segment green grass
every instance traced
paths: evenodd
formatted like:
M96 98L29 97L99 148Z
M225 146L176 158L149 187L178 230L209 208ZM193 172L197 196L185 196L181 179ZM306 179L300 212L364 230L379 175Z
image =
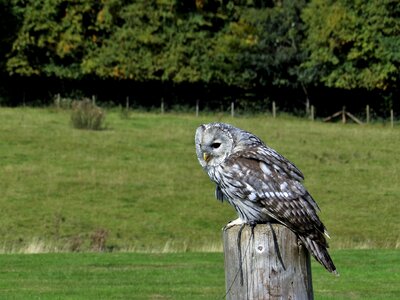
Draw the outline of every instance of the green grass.
M194 147L194 131L199 124L219 120L230 123L253 132L297 165L306 176L305 184L322 209L321 216L331 235L331 248L399 248L400 216L398 205L400 197L400 129L378 125L363 126L322 123L282 116L276 119L260 116L236 118L220 115L193 116L184 114L155 114L134 112L129 118L122 118L118 112L109 111L106 118L107 130L91 131L73 129L70 123L70 112L47 109L15 108L0 108L0 204L2 215L0 219L0 252L66 251L75 250L86 251L93 248L94 233L104 229L107 233L106 246L109 250L158 252L181 251L221 251L221 228L236 216L232 208L214 200L214 187L197 162Z
M396 299L400 299L400 250L358 250L338 250L331 252L340 273L340 277L334 278L328 273L317 263L313 260L312 268L315 299Z
M222 254L213 255L209 254L192 254L188 255L178 254L161 255L135 254L39 254L37 255L0 255L2 270L0 274L0 299L8 299L133 299L187 299L191 298L204 299L209 299L215 295L222 294L224 289L223 258Z
M312 262L315 299L400 299L399 277L400 217L398 207L400 192L399 128L392 129L381 125L364 126L320 123L283 116L273 119L261 116L236 118L220 115L206 115L198 118L183 114L155 114L134 112L129 118L122 118L118 112L108 111L106 131L74 130L70 124L70 112L47 109L15 108L0 108L0 252L33 252L86 251L96 248L96 240L103 229L107 234L104 245L115 253L55 253L28 255L14 254L0 254L0 299L223 299L224 292L223 253L187 253L187 251L221 251L221 228L236 215L231 208L214 200L214 187L200 167L194 153L193 137L196 127L201 123L219 120L230 123L253 132L296 164L306 175L306 185L321 207L321 216L330 231L332 256L341 274L339 278L333 277L314 261ZM176 252L182 253L121 253L125 251ZM346 248L370 248L352 250Z
M175 254L105 253L71 253L46 254L24 255L18 254L0 255L0 299L223 299L225 292L223 253L183 253ZM332 253L341 273L341 277L335 277L327 272L314 261L312 267L315 299L400 299L399 273L400 258L398 250L337 250Z

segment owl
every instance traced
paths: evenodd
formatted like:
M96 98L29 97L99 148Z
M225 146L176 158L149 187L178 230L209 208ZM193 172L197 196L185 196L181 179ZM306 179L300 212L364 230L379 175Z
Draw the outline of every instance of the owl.
M202 125L196 129L195 140L196 151L199 162L210 178L216 185L215 195L218 200L227 202L232 205L238 214L239 218L229 223L227 227L239 224L247 224L254 225L258 223L277 222L282 224L294 232L312 255L330 272L337 274L335 266L327 250L328 246L326 238L330 236L317 214L319 207L302 183L304 178L302 172L292 163L277 152L265 144L256 136L248 132L225 123L211 123Z

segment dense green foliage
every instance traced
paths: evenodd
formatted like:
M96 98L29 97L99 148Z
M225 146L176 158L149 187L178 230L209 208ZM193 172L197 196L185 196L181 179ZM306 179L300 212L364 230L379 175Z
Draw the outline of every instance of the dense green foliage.
M398 1L389 0L381 1L331 1L317 0L312 2L303 12L303 18L308 27L308 33L305 42L305 49L309 51L310 56L303 64L304 70L310 74L309 82L322 81L327 85L346 89L363 88L371 90L376 89L386 90L399 85L400 50L400 6Z
M2 270L0 274L0 298L5 299L151 299L223 299L225 292L223 253L140 254L136 253L96 254L92 253L80 254L74 254L0 255ZM316 262L312 262L313 286L315 299L400 299L399 272L398 267L400 263L399 250L332 250L332 255L341 273L341 277L333 277Z
M268 0L223 0L138 0L134 1L120 0L97 1L91 0L70 1L64 0L1 0L4 12L0 26L10 25L10 31L4 30L0 39L0 54L7 62L0 66L9 75L52 77L63 79L78 79L87 78L127 80L138 82L196 83L205 86L212 84L242 88L253 92L266 87L287 87L303 89L314 85L345 89L360 89L378 91L390 99L399 88L400 50L400 5L396 0L374 1Z
M113 251L133 250L138 251L184 251L221 250L221 227L237 216L232 207L215 200L214 186L201 168L196 158L194 146L194 133L197 125L219 119L255 133L297 165L305 175L305 184L321 208L321 217L331 234L330 248L398 248L400 227L398 205L400 190L400 161L396 159L400 145L399 128L379 125L361 126L357 125L327 124L298 119L281 117L274 119L259 115L248 118L232 118L222 115L162 115L134 112L122 116L120 112L107 111L106 130L96 131L74 129L70 123L70 111L21 108L1 108L0 155L0 205L2 212L0 223L0 251L15 251L34 248L44 251L84 251L101 248Z

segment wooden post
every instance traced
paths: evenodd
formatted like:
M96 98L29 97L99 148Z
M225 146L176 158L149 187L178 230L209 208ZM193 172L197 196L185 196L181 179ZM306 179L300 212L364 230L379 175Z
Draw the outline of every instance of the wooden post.
M347 107L343 106L342 111L342 123L345 124L346 122L346 108Z
M231 117L234 118L234 102L231 102Z
M370 120L370 109L368 104L366 107L366 123L369 124Z
M391 126L393 129L394 125L394 112L392 108L390 111Z
M164 100L165 99L161 98L161 114L164 114Z
M310 117L313 122L314 120L314 107L315 106L311 105L311 116Z
M247 225L243 228L240 239L238 239L241 226L236 225L224 231L223 236L224 244L226 291L226 300L261 299L313 299L310 256L307 250L299 243L296 235L285 226L278 224L259 224L254 229L253 237L251 227Z
M274 100L272 103L272 113L274 119L276 116L276 105Z
M128 111L130 107L129 95L128 97L127 95L126 100L126 110Z
M92 95L92 104L95 105L96 105L96 96L94 95Z
M200 116L199 115L199 99L197 99L196 102L196 117Z
M61 97L59 92L56 97L56 107L59 109L61 106Z

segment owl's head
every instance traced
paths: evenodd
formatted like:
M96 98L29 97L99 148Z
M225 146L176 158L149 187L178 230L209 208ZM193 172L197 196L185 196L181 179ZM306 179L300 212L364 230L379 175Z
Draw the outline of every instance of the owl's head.
M218 165L224 161L228 155L232 153L234 146L234 139L231 130L233 127L227 124L219 123L211 123L209 124L204 124L197 128L195 136L195 140L197 157L200 163L203 168L214 167Z

